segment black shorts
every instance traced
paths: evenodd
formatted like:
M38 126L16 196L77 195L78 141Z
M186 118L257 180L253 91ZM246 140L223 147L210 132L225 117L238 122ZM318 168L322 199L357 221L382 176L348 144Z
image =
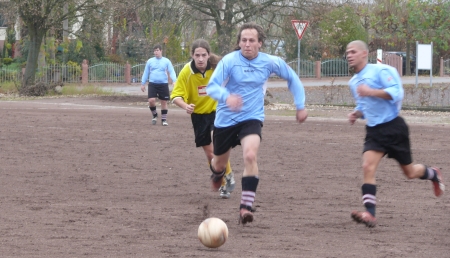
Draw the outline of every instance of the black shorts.
M392 158L398 161L402 165L407 165L412 163L412 156L410 146L409 131L408 127L406 123L402 117L398 117L393 120L389 122L371 127L366 126L366 134L364 146L364 152L369 150L380 151L388 154L388 158Z
M198 114L192 113L191 115L191 119L194 130L195 139L196 147L206 146L210 145L212 141L211 136L211 132L212 132L214 128L215 112L213 112L209 114Z
M240 141L246 136L253 134L257 134L262 139L261 135L263 124L260 120L248 120L247 121L241 122L235 125L229 127L221 128L214 128L213 138L214 150L214 155L221 155L227 152L229 149L241 144Z
M170 100L170 95L168 83L155 83L149 82L148 87L148 98L158 98L161 100Z

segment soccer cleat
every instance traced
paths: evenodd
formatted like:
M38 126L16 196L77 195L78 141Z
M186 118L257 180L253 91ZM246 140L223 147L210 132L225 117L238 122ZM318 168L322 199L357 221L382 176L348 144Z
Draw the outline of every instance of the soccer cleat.
M357 211L353 211L351 214L351 218L352 217L354 221L365 224L367 227L371 228L376 226L377 222L376 218L366 211L362 212Z
M226 187L222 186L219 189L219 196L223 199L229 199L230 197L230 191L229 193L226 189Z
M437 181L432 181L432 182L434 189L435 196L437 197L441 196L444 192L445 190L445 186L443 183L441 171L437 168L436 167L432 167L432 168L436 173Z
M242 208L240 209L239 224L242 223L244 226L247 223L253 222L253 216L252 212L246 209L246 208Z
M166 120L162 120L162 126L168 126L168 124Z
M234 191L235 185L234 173L232 172L229 173L229 174L225 176L226 184L226 191L230 192L230 193Z
M157 116L154 116L152 119L152 125L156 125L157 121Z

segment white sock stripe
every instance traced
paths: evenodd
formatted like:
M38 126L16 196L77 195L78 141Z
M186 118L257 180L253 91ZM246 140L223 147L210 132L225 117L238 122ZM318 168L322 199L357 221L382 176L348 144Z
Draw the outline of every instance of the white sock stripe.
M371 203L375 205L376 205L376 201L375 200L367 199L368 200L364 200L363 203L363 204L367 203Z
M365 200L369 199L376 200L376 196L371 194L366 194L362 196L362 199Z
M430 180L434 177L436 172L430 167L427 168L428 175L427 179Z
M246 201L254 202L255 198L253 197L251 197L241 196L241 200Z
M242 196L250 196L255 197L256 193L251 191L242 191Z

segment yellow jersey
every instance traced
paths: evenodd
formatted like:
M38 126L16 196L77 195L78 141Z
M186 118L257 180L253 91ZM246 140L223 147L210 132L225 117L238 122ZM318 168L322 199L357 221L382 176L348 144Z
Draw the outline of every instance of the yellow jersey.
M195 66L194 60L186 64L180 72L176 82L170 96L171 101L177 98L181 97L188 104L195 104L194 113L197 114L207 114L211 113L215 111L217 106L217 101L208 96L206 92L206 87L209 81L214 70L213 70L208 61L208 64L205 72L201 73Z

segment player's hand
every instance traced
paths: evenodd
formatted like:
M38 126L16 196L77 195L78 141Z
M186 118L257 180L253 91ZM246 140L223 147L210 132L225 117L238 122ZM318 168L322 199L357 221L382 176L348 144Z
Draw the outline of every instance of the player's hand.
M360 116L361 118L361 113L358 111L354 111L348 114L348 119L351 125L353 125Z
M144 92L145 92L145 88L146 90L145 85L141 85L141 91Z
M239 112L241 109L243 105L243 102L241 96L234 94L230 94L227 99L226 102L227 106L233 111L235 112Z
M187 105L185 109L187 114L192 114L194 110L195 106L194 104L191 104Z
M358 86L356 90L359 96L363 97L367 96L371 96L373 95L372 92L373 94L373 89L368 86L368 85L363 84L359 86Z
M301 109L303 110L297 110L296 114L296 118L297 122L302 123L306 120L308 115L306 109Z

